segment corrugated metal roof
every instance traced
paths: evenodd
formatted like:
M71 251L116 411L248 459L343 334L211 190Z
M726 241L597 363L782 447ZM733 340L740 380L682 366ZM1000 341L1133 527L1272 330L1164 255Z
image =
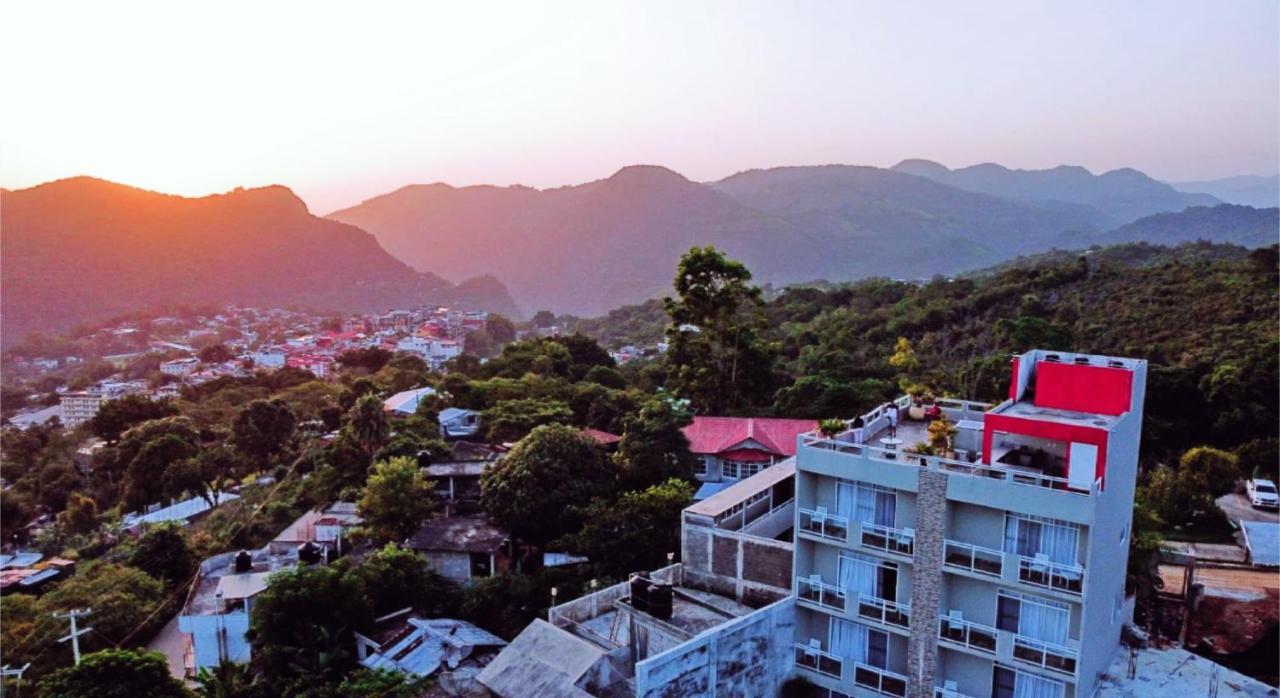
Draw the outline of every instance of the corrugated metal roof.
M129 527L140 524L150 524L174 521L187 521L211 509L208 502L202 498L194 497L146 514L130 514L125 516L124 521L125 526ZM239 498L239 495L227 492L216 494L214 500L216 506Z
M0 555L0 569L29 567L43 559L43 554L38 552L21 552L14 554L10 554Z
M698 454L716 454L733 448L746 441L753 441L774 454L790 456L795 454L797 435L817 429L817 420L696 416L691 424L682 430L689 442L691 452Z
M1275 567L1280 566L1280 523L1249 521L1241 521L1246 544L1252 563L1258 566Z
M449 647L456 648L451 654L458 659L465 659L477 647L502 647L507 644L504 640L466 621L451 619L427 619L409 618L407 622L415 629L384 651L369 654L361 663L369 669L392 669L421 676L427 676L435 672L444 662L448 661Z
M229 574L219 579L216 593L220 593L224 599L241 599L251 597L259 593L266 588L272 572Z
M780 462L747 479L733 483L701 501L697 501L685 510L693 513L714 516L795 475L795 461L794 457Z

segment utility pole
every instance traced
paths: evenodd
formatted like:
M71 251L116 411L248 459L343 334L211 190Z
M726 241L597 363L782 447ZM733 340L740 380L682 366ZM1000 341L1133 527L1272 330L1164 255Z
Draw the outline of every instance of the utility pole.
M21 696L22 677L24 673L30 666L29 662L20 668L12 668L7 665L0 667L0 696L3 696L3 680L12 677L16 677L17 681L17 687L18 695Z
M70 634L59 639L58 642L65 642L70 640L72 644L75 664L78 665L81 658L78 637L93 630L90 628L77 629L77 618L91 614L91 609L74 609L64 613L55 613L51 615L59 619L66 618L70 620Z

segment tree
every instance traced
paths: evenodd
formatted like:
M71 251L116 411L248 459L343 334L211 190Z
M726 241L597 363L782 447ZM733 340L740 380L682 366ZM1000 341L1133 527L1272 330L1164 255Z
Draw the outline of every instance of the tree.
M357 505L364 527L376 542L402 541L411 536L436 508L432 486L413 458L398 457L373 464L363 495Z
M613 461L617 467L621 488L631 490L643 489L672 477L688 477L692 472L694 457L689 450L689 443L682 430L692 421L692 416L673 400L653 397L644 403L638 411L624 420L624 426Z
M1191 449L1184 453L1179 462L1179 469L1186 485L1208 497L1210 501L1233 490L1236 482L1241 475L1237 457L1233 454L1219 449L1203 446L1199 446Z
M448 581L428 568L425 558L412 550L389 543L368 557L358 566L352 569L351 573L357 579L364 597L371 603L374 616L381 616L411 606L434 617L445 613L452 607L451 590Z
M349 414L349 422L351 433L357 443L367 454L372 455L387 442L390 432L390 426L384 410L383 402L375 395L369 394L357 399Z
M259 464L264 466L272 462L274 457L288 450L296 429L297 421L292 410L286 402L280 399L268 400L253 400L238 413L232 427L232 442L236 448L246 455L259 460Z
M497 443L517 441L538 426L555 423L570 423L573 419L573 412L566 403L560 401L535 399L501 400L482 413L481 422L484 426L488 440Z
M129 559L129 565L145 572L152 577L174 584L181 582L189 576L194 568L195 561L184 535L176 525L164 524L150 527L138 541Z
M588 556L590 560L611 575L620 577L631 571L653 569L665 564L666 554L680 550L680 529L673 522L679 521L682 510L692 502L693 486L686 481L673 478L640 491L626 492L615 500L600 497L581 510L584 524L580 530L557 541L556 548L563 547L571 552Z
M482 506L506 529L532 545L540 547L578 526L581 517L570 508L607 493L612 478L606 469L602 453L593 440L574 428L561 425L544 425L536 428L513 448L508 455L481 476Z
M360 369L367 373L375 373L388 363L394 354L390 351L377 347L370 347L346 351L338 357L337 362L347 368Z
M173 434L163 434L145 443L127 467L123 484L125 505L132 508L138 508L160 500L164 492L164 477L169 468L180 461L194 457L198 451L191 443Z
M201 362L208 363L223 363L235 359L235 354L225 345L220 343L208 346L200 350L198 356Z
M303 677L314 683L336 683L355 665L353 632L369 627L373 617L356 579L333 566L308 566L278 572L272 576L270 584L253 600L247 637L253 643L253 663L268 677L281 686Z
M502 315L494 313L490 313L485 324L485 329L493 341L499 346L506 344L515 340L516 334L515 327L511 320Z
M59 623L44 624L43 617L54 612L87 607L93 607L92 625L96 631L95 636L112 643L121 643L134 634L157 630L164 620L155 612L165 600L165 592L162 583L141 570L128 566L99 561L82 563L76 574L62 582L40 598L37 609L40 620L41 635L51 644L67 630L65 624ZM153 617L158 623L146 624L148 617Z
M164 655L158 652L118 649L108 649L86 655L79 664L53 672L39 683L40 695L46 698L133 698L137 696L152 698L186 698L190 695L181 682L171 676Z
M715 414L765 403L772 392L773 350L758 336L765 327L760 290L750 284L751 274L740 262L730 260L713 247L694 247L681 258L674 283L677 298L665 298L663 304L670 321L667 332L670 387L680 396L691 400L700 411Z
M534 326L543 329L553 327L556 323L556 319L555 314L548 310L538 310L533 316L531 321Z
M89 422L89 429L96 436L110 443L117 443L125 431L139 423L175 415L179 412L171 400L153 400L148 397L139 395L129 395L118 399L105 401Z
M207 668L201 668L197 675L195 693L202 698L266 698L268 694L264 685L258 681L250 665L225 660L211 670Z
M77 492L72 492L68 498L66 509L57 515L57 522L60 527L72 533L83 534L89 533L97 529L98 523L98 508L94 499L90 496Z

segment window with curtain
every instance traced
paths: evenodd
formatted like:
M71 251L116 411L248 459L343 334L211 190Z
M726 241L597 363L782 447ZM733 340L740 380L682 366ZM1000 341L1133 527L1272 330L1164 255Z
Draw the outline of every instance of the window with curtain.
M997 627L1001 630L1018 633L1018 635L1056 644L1066 644L1068 640L1070 620L1069 606L1058 602L1031 596L1006 594L1002 592L998 596L998 610Z
M896 519L896 494L893 490L862 483L844 480L837 482L837 515L850 517L852 521L871 523L883 526L893 527Z
M1076 526L1052 520L1014 516L1006 516L1004 550L1026 557L1033 558L1038 554L1044 555L1052 562L1065 565L1075 565L1077 560L1078 540L1079 531Z
M1063 698L1065 691L1064 683L1027 674L996 665L994 671L992 698Z
M870 557L842 551L839 556L838 567L838 585L846 594L855 599L860 594L892 601L896 600L897 572L896 566Z
M882 631L875 630L861 624L838 618L830 618L829 645L831 652L842 657L847 661L856 662L883 669L887 668L888 634Z

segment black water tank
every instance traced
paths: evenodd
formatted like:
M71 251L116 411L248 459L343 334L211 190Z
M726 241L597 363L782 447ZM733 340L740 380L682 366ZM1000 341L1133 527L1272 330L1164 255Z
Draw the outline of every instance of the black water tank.
M634 573L630 579L630 591L631 605L639 611L649 612L649 592L652 582L642 573Z
M298 557L301 564L315 564L321 561L321 549L314 543L309 541L298 547Z
M235 555L234 562L234 569L236 573L242 573L251 572L253 564L252 556L248 551L242 550Z
M653 616L662 620L670 620L673 614L673 598L674 594L672 585L665 583L655 583L648 590L648 613Z

